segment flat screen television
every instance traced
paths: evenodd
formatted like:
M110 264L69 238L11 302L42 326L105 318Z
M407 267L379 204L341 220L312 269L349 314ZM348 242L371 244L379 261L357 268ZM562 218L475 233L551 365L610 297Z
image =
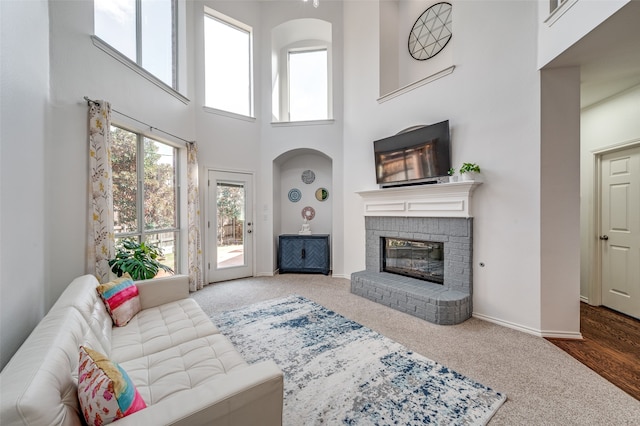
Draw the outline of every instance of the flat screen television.
M374 141L374 147L376 174L377 183L383 187L433 183L441 176L446 176L451 167L450 150L450 133L448 120L430 125L417 126L402 131L395 135L382 139Z

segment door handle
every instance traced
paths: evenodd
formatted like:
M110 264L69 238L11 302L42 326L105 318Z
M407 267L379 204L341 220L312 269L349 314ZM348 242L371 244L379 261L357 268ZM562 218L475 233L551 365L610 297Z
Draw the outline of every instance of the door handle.
M599 239L605 241L609 239L610 238L606 235L601 235L603 236L599 236Z

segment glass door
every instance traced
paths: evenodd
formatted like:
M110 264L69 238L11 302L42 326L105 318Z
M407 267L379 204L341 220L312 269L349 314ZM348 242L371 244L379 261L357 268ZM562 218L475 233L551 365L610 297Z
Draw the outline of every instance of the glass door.
M245 173L209 171L207 231L208 229L208 282L216 282L253 276L253 227L252 194L251 187L252 175Z

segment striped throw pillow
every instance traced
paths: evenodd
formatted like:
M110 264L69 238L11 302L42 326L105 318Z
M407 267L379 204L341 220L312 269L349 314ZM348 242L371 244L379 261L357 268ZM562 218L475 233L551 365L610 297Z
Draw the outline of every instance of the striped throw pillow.
M78 378L78 396L80 407L87 424L91 426L104 425L146 408L146 404L124 370L116 363L111 361L104 355L85 346L80 346Z
M108 283L98 285L97 290L105 305L115 325L119 327L127 324L141 309L138 290L129 274L124 274L123 276Z

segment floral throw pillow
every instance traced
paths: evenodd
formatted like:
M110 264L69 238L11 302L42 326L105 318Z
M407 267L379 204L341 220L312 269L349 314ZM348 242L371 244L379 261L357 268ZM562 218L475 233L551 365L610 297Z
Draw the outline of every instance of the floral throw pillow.
M115 325L119 327L127 324L141 309L138 290L129 274L124 274L123 276L108 283L98 285L97 290L105 305Z
M125 371L116 363L111 361L104 355L85 346L81 346L80 351L78 383L78 396L81 410L88 425L92 426L105 425L147 407L146 405Z

